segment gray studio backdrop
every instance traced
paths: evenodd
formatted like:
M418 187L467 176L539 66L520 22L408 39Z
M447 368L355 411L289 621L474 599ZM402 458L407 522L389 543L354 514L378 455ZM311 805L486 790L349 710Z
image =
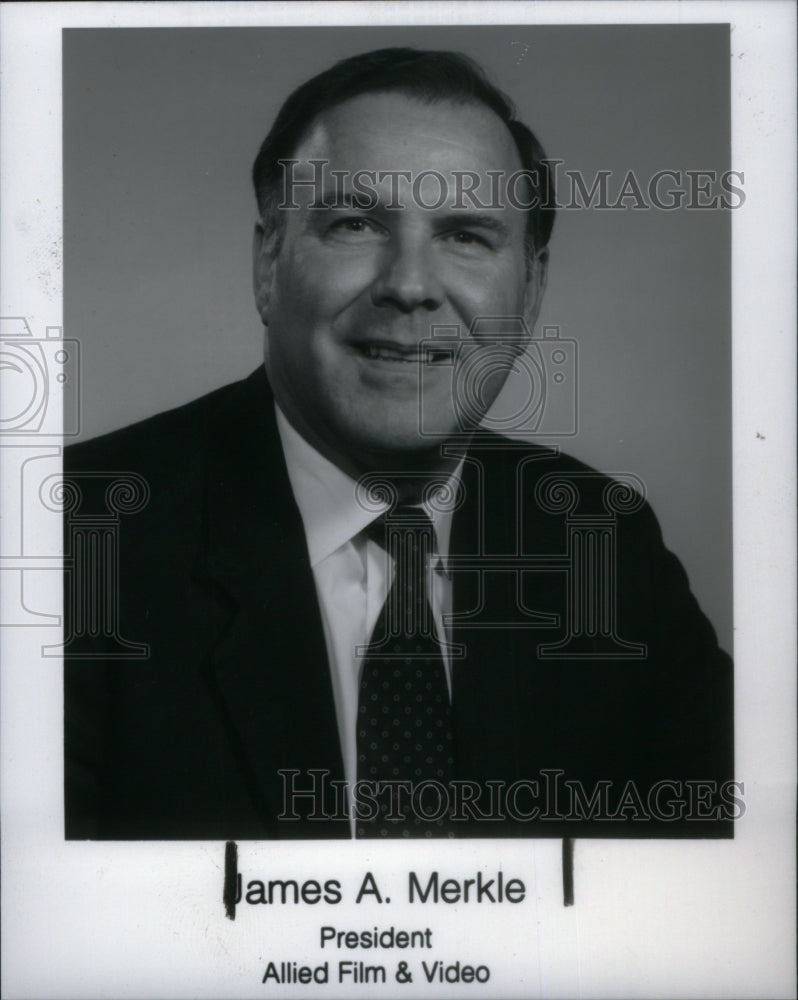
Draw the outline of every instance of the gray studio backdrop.
M601 170L612 171L611 193L630 170L645 181L661 170L727 170L730 164L729 59L728 25L630 26L182 29L68 29L63 33L65 334L82 342L81 398L82 436L88 438L174 406L249 373L261 360L262 330L252 302L250 248L255 211L248 173L260 142L289 90L338 59L376 47L402 45L460 50L476 58L512 98L551 156L591 180ZM603 471L636 473L644 482L669 546L679 554L725 648L731 650L731 566L730 211L641 209L560 211L551 247L550 277L539 325L555 325L579 346L579 433L555 442Z

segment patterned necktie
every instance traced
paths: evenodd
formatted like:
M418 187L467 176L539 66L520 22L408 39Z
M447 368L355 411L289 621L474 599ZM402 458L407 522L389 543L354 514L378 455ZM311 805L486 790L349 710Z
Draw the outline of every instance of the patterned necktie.
M445 817L454 760L451 710L442 652L436 636L427 588L428 565L434 546L434 528L423 509L401 504L366 530L394 557L395 578L374 630L361 671L357 727L358 781L409 783L409 788L377 792L378 813L373 820L357 819L357 837L451 837Z

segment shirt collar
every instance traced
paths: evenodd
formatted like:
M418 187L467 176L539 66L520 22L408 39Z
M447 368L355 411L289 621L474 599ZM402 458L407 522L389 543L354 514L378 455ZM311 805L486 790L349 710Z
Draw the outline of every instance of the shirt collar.
M363 531L382 512L365 509L358 501L356 495L356 482L333 463L321 454L298 433L275 403L276 418L291 487L303 521L311 566L315 568L319 563ZM435 527L437 553L441 557L446 572L453 511L448 509L441 511L425 502L424 506ZM447 490L452 498L456 495L462 468L462 459L449 479Z

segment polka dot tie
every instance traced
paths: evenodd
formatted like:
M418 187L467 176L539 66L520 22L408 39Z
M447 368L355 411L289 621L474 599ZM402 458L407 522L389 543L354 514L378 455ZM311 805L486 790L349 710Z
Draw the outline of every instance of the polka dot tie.
M361 671L357 729L358 781L376 789L370 804L376 816L356 820L357 837L432 837L451 836L446 818L448 787L453 771L453 740L450 704L442 652L436 636L427 590L427 578L434 539L433 525L423 509L402 504L367 529L369 536L380 542L393 557L395 568L394 582L376 624Z

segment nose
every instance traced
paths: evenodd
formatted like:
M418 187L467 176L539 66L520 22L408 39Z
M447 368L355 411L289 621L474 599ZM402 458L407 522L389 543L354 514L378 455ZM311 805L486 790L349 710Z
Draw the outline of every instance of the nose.
M444 296L431 255L421 241L407 239L384 248L384 257L379 266L379 272L372 286L372 300L376 306L394 308L404 313L410 313L416 310L434 311L441 306Z

